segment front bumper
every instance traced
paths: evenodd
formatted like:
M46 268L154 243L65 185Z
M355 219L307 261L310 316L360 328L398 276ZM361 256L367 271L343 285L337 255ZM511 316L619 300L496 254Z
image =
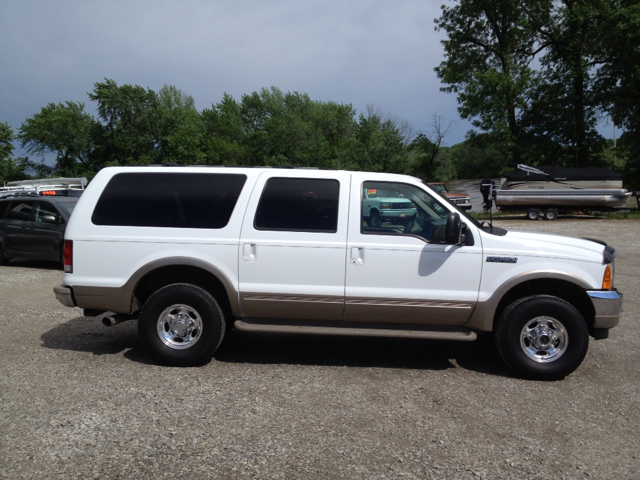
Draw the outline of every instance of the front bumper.
M591 299L595 310L594 329L607 329L615 327L618 324L621 317L623 304L623 296L616 289L608 291L588 291L586 292Z
M57 300L63 305L69 307L74 307L78 305L76 305L72 289L70 287L63 285L56 285L53 290Z

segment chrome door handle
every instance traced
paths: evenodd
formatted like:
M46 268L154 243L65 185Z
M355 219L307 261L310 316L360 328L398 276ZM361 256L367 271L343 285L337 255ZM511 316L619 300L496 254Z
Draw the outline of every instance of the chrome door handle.
M244 245L243 243L243 256L242 254L243 261L249 262L250 261L255 261L256 259L256 244L245 243Z
M353 265L363 265L364 263L364 248L362 247L353 247L351 248L350 259L350 264Z

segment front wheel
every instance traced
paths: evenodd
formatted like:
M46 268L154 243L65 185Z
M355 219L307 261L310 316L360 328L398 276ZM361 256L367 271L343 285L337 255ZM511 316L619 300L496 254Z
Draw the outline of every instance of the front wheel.
M139 337L150 353L159 363L171 366L187 367L201 365L208 362L224 337L225 329L225 322L223 314L216 300L206 291L199 287L189 284L171 284L160 289L150 296L143 306L139 319L138 326Z
M524 378L543 380L555 380L560 379L573 372L582 362L588 349L588 328L582 316L575 307L560 298L543 295L538 295L517 300L506 308L499 321L496 330L496 342L500 355L509 367Z
M547 220L552 221L556 219L558 215L557 211L554 209L547 209L544 214L544 218Z
M377 211L373 211L370 215L370 221L369 219L370 226L374 228L377 228L381 227L382 223L379 213Z

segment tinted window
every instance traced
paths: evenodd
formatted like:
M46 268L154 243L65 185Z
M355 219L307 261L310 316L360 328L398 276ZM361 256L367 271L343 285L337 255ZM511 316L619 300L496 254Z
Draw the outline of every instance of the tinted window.
M9 204L9 202L7 201L1 202L0 200L0 219L4 218L6 212L7 212Z
M279 230L336 233L337 227L339 188L339 182L335 180L323 179L289 178L270 178L267 183L260 199L255 218L255 228L263 230Z
M62 217L58 211L55 206L47 202L39 201L36 206L34 218L35 222L43 222L43 217L46 215L52 215L55 219L56 223L62 223Z
M23 220L27 221L31 220L31 215L33 206L35 202L32 200L15 200L11 202L7 216L7 218L17 220Z
M234 174L162 173L122 173L114 176L107 185L97 204L92 217L92 222L98 225L220 229L227 225L246 179L246 175Z

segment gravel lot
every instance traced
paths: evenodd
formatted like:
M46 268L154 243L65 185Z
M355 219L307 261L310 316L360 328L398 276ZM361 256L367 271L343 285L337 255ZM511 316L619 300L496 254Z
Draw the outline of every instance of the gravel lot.
M66 309L53 298L52 287L61 281L62 271L47 263L15 261L0 269L0 332L4 341L0 350L0 478L172 478L315 478L559 479L563 478L640 479L640 353L638 276L640 259L640 221L560 220L552 222L500 221L501 227L534 229L603 239L617 248L616 285L625 295L625 311L620 325L603 341L592 341L583 366L561 382L527 382L513 377L500 360L490 335L471 343L250 334L232 331L209 365L189 370L154 366L138 344L135 320L107 329L98 320L84 318L80 309Z

